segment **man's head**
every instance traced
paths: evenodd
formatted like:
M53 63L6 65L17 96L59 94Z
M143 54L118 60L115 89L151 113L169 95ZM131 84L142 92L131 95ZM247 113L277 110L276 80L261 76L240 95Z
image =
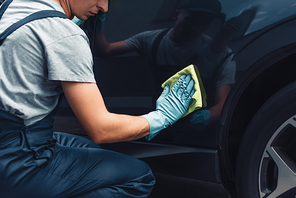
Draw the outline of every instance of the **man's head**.
M108 10L108 0L53 0L60 4L65 12L66 15L71 19L75 16L80 19L82 20L86 20L91 16L92 16L96 15L99 11L103 12L107 12Z
M185 0L179 7L174 16L174 19L177 20L171 33L171 37L174 41L178 41L183 42L191 41L199 37L201 33L205 31L209 26L215 17L221 17L221 3L217 0Z

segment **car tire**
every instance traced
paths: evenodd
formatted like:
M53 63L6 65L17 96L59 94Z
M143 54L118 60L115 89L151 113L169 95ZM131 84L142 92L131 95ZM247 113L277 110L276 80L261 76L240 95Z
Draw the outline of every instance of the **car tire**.
M283 88L274 95L260 108L251 121L244 135L239 149L236 167L236 193L238 198L255 198L296 197L296 81Z

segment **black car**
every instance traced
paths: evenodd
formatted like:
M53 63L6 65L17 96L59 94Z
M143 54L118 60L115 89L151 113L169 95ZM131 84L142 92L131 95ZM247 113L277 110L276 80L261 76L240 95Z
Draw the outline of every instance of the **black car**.
M227 43L227 47L232 52L227 58L236 65L235 70L235 82L232 84L218 119L203 126L190 129L182 123L176 131L170 132L171 128L161 133L150 141L143 139L136 141L101 145L102 147L129 155L140 159L148 163L154 172L212 182L222 184L232 197L244 198L291 197L296 197L296 2L292 0L220 0L222 10L219 16L215 17L208 28L202 33L211 38L215 38L217 34L224 27L229 26L224 33L234 30L235 32ZM154 109L154 88L160 86L154 79L154 71L147 63L147 57L140 53L135 52L117 56L105 58L96 53L95 33L90 36L91 45L94 51L94 68L98 85L102 93L108 110L112 112L139 115L147 113ZM152 30L170 28L174 26L174 12L182 4L183 0L132 0L126 1L112 0L109 10L106 15L105 36L109 42L121 41L139 33ZM57 122L64 123L65 127L55 129L84 135L83 130L78 127L74 131L69 129L65 121L69 107L65 101L57 117ZM206 80L203 79L209 102L217 93L211 94L216 87L207 86ZM214 68L223 67L223 58L213 61L216 57L210 55L210 60L217 63ZM203 50L199 58L203 59L207 54ZM217 68L218 73L222 68ZM75 126L75 122L70 125Z

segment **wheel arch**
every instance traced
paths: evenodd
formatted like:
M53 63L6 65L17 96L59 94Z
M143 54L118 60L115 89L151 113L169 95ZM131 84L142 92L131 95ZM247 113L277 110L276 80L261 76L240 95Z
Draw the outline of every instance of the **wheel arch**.
M279 49L265 56L254 64L242 74L233 87L225 103L220 120L219 131L219 137L218 142L220 153L222 178L226 189L230 191L234 190L235 174L235 166L240 143L247 127L252 118L261 106L274 94L289 83L296 81L296 75L292 75L296 73L296 45L295 43Z

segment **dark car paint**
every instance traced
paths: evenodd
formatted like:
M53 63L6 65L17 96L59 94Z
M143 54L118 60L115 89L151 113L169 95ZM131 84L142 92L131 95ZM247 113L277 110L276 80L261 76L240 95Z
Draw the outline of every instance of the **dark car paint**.
M296 60L295 54L296 52L296 37L294 36L296 32L296 16L291 16L283 20L277 22L259 31L250 34L246 36L239 41L234 41L232 49L237 49L235 60L242 70L242 74L236 82L232 89L224 106L220 121L219 134L220 137L218 142L221 153L223 179L227 180L234 181L234 165L239 144L246 128L252 117L264 102L278 90L288 84L296 80L296 78L290 74L296 72L296 68L293 64ZM239 42L244 43L237 46L234 45ZM286 61L285 66L279 63ZM281 72L273 73L277 69Z
M265 1L222 1L222 6L228 2L228 11L233 11L227 18L239 14L245 7L258 6L258 11L245 34L231 42L228 46L234 51L237 65L237 79L227 99L222 112L218 133L210 135L200 148L183 145L176 145L140 142L131 142L105 145L106 148L122 152L146 161L154 171L175 175L215 182L224 183L230 189L234 178L234 166L239 143L243 135L245 128L256 111L272 94L291 81L296 81L296 76L284 80L282 76L276 76L270 71L282 66L277 64L284 60L295 61L296 25L296 16L290 16L291 12L285 12L286 16L276 13L279 9L266 9L263 3L260 7L260 3ZM97 76L98 84L106 84L100 88L106 97L106 105L119 111L127 112L126 108L136 108L136 114L143 113L150 108L149 96L150 88L146 85L150 82L148 70L145 66L145 61L134 54L128 56L118 57L109 62L97 59L95 68ZM143 1L127 5L127 9L121 8L125 5L121 2L114 0L114 8L111 7L106 20L106 36L109 41L121 40L139 32L153 28L168 27L173 23L168 20L168 13L162 13L163 20L158 19L158 23L154 27L148 19L148 15L159 17L160 10L157 14L153 8L163 6L169 2L163 1L163 5L159 2ZM121 71L126 72L129 68L121 69L122 60L135 64L141 65L142 69L139 76L134 75L134 81L124 82L127 76L120 77ZM270 79L277 79L283 82L265 92L267 82L263 83L264 79L260 80L255 78L266 75ZM127 92L109 86L115 78L122 82L122 87L130 87ZM282 2L283 8L295 9L295 2ZM100 68L103 63L112 66L112 70ZM258 86L256 91L253 86L255 82L261 82L262 86ZM127 20L118 22L118 14ZM265 97L255 97L259 93L267 93ZM188 162L194 160L193 166L185 167ZM125 101L119 105L114 97ZM131 21L135 26L131 28L126 28ZM138 14L139 18L132 20L133 14ZM128 104L128 99L132 99L134 104ZM115 29L125 30L119 34ZM265 16L271 20L261 20ZM209 35L215 26L209 29ZM192 148L190 152L183 148ZM143 110L139 112L139 105ZM143 104L143 99L148 102ZM130 66L132 70L137 68ZM132 82L138 82L137 86ZM137 154L133 153L137 149Z
M236 156L246 128L253 116L263 103L278 90L291 82L296 81L294 61L296 63L296 14L296 7L294 1L281 1L282 8L271 8L272 2L264 0L243 0L237 1L221 0L223 11L226 15L226 20L237 15L247 8L256 7L257 11L255 16L250 16L249 27L237 38L229 43L228 47L234 51L234 59L237 65L237 80L230 92L223 108L217 131L203 136L196 145L178 145L168 142L163 143L154 142L136 141L102 145L104 148L120 152L140 159L148 163L153 171L161 173L220 183L224 184L225 188L232 192L234 185ZM109 111L139 115L152 111L151 96L152 89L150 85L152 81L145 60L136 53L105 59L95 57L94 68L97 81ZM171 27L173 23L171 19L174 11L179 0L141 0L132 0L128 1L113 0L106 19L105 34L109 42L119 41L146 30ZM221 22L216 20L206 33L213 36ZM64 108L68 106L64 102Z

